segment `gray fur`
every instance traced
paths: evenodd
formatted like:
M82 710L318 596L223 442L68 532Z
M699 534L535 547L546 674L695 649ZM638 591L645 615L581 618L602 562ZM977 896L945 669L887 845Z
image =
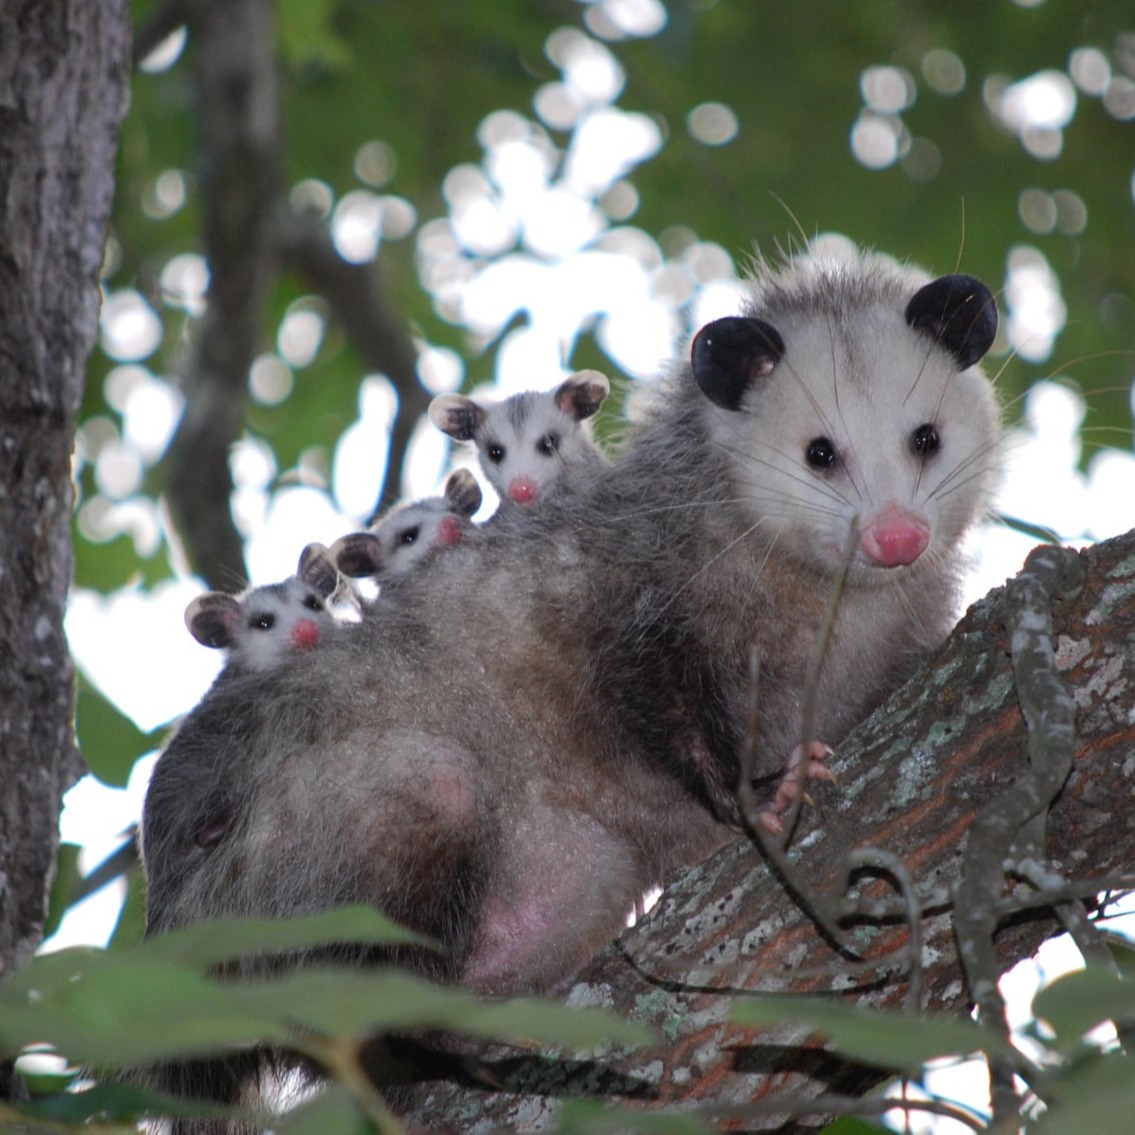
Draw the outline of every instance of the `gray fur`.
M752 312L782 336L785 354L769 371L756 366L731 410L709 401L684 365L663 381L621 458L583 491L550 498L536 523L501 522L475 531L423 573L411 574L356 625L334 627L316 652L293 655L266 677L221 679L170 742L153 775L143 822L151 934L221 914L282 915L354 901L371 902L447 945L441 975L486 992L509 993L559 987L619 929L641 893L721 846L738 822L734 788L749 704L749 657L755 642L761 661L758 769L770 790L800 736L804 677L852 516L865 531L893 512L924 517L930 545L909 565L883 568L860 540L819 679L811 736L834 744L945 636L956 614L961 537L983 509L996 459L997 411L987 380L975 367L958 374L953 354L904 320L904 308L926 277L880 256L796 262L754 280ZM911 431L932 417L942 437L941 449L925 462L909 446ZM822 474L804 460L818 433L830 438L841 462Z

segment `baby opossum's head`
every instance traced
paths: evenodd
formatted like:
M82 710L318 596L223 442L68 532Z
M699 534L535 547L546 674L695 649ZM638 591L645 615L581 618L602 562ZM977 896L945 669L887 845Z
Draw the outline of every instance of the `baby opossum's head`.
M705 406L710 440L727 454L735 484L761 534L782 549L831 569L840 563L852 521L859 527L851 570L855 577L883 579L886 569L904 569L949 554L986 505L997 462L999 415L992 386L976 364L991 347L997 328L996 304L989 290L972 276L952 275L933 280L880 255L843 260L803 259L755 280L752 314L714 321L699 332L691 346L694 378L710 402Z
M569 484L574 471L603 459L590 435L588 419L596 413L611 390L608 379L597 370L578 371L549 393L521 392L499 403L481 402L459 394L440 395L430 403L429 414L435 425L457 441L473 441L484 473L504 501L523 506L533 505Z
M317 645L323 629L333 621L322 597L313 587L295 578L280 583L254 588L240 597L218 592L209 592L194 599L186 609L185 622L196 640L206 646L228 650L230 664L261 671L273 668L292 650L307 649Z
M383 581L405 575L423 565L435 552L458 543L469 530L471 517L480 506L482 499L481 489L472 473L464 468L453 472L446 481L442 495L398 506L374 524L369 532L352 534L339 539L329 550L329 556L343 574L354 577L375 577Z

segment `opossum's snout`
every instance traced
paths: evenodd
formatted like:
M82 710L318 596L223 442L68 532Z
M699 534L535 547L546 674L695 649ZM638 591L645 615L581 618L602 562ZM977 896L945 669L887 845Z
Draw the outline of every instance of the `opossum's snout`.
M436 543L440 546L451 546L459 543L463 536L463 527L459 518L455 516L446 516L439 523L436 539Z
M320 633L318 624L314 619L302 618L296 622L291 633L291 642L294 648L307 649L317 645Z
M539 492L535 481L528 477L518 476L511 481L508 487L508 496L516 503L522 505L530 505L538 499Z
M907 566L914 563L929 546L931 534L929 524L921 515L907 511L898 506L889 505L868 520L860 535L860 547L869 560L883 567Z

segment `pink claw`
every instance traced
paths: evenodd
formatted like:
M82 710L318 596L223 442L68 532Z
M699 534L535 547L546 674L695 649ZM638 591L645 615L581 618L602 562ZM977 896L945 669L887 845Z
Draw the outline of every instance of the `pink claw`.
M823 742L814 741L797 746L790 756L787 769L777 789L772 803L758 814L758 819L768 832L776 835L782 834L784 825L781 816L791 809L798 793L803 793L804 800L808 799L801 785L803 779L835 780L835 774L823 762L832 755L833 750Z

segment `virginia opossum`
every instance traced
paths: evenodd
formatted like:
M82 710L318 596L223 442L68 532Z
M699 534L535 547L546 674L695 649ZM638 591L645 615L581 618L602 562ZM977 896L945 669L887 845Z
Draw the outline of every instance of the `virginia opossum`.
M317 644L321 633L335 621L327 603L339 585L338 574L327 548L314 542L304 548L299 560L296 575L282 582L248 589L240 595L211 591L194 598L187 607L184 618L190 633L202 645L227 651L227 666L262 672L277 666L290 651L309 648Z
M565 488L576 488L590 480L592 474L606 464L606 456L591 437L588 420L598 411L610 391L609 380L597 370L578 371L550 392L524 391L499 402L478 401L459 394L440 395L431 401L428 413L436 426L457 441L473 441L483 471L505 504L532 505Z
M417 569L441 549L453 547L470 531L470 519L481 505L482 493L474 475L464 468L449 474L441 495L397 506L373 524L368 532L350 534L337 540L328 551L328 559L347 577L374 577L384 582L397 578Z
M693 340L690 365L676 367L658 389L623 454L585 490L549 498L535 523L484 526L366 612L358 625L331 628L317 652L296 653L265 676L239 675L217 686L187 719L158 762L147 798L143 825L150 934L222 914L279 915L365 900L446 945L435 973L489 993L561 988L593 952L621 931L625 914L647 888L720 847L739 823L735 791L750 702L750 657L755 643L760 662L757 770L770 788L802 735L800 700L819 625L853 520L860 532L819 675L809 735L834 744L945 636L956 613L960 539L984 507L997 459L998 413L990 384L976 365L995 337L996 307L988 288L969 276L929 277L880 255L806 256L755 275L748 312L709 324ZM199 837L221 813L232 820L222 840L204 846Z

